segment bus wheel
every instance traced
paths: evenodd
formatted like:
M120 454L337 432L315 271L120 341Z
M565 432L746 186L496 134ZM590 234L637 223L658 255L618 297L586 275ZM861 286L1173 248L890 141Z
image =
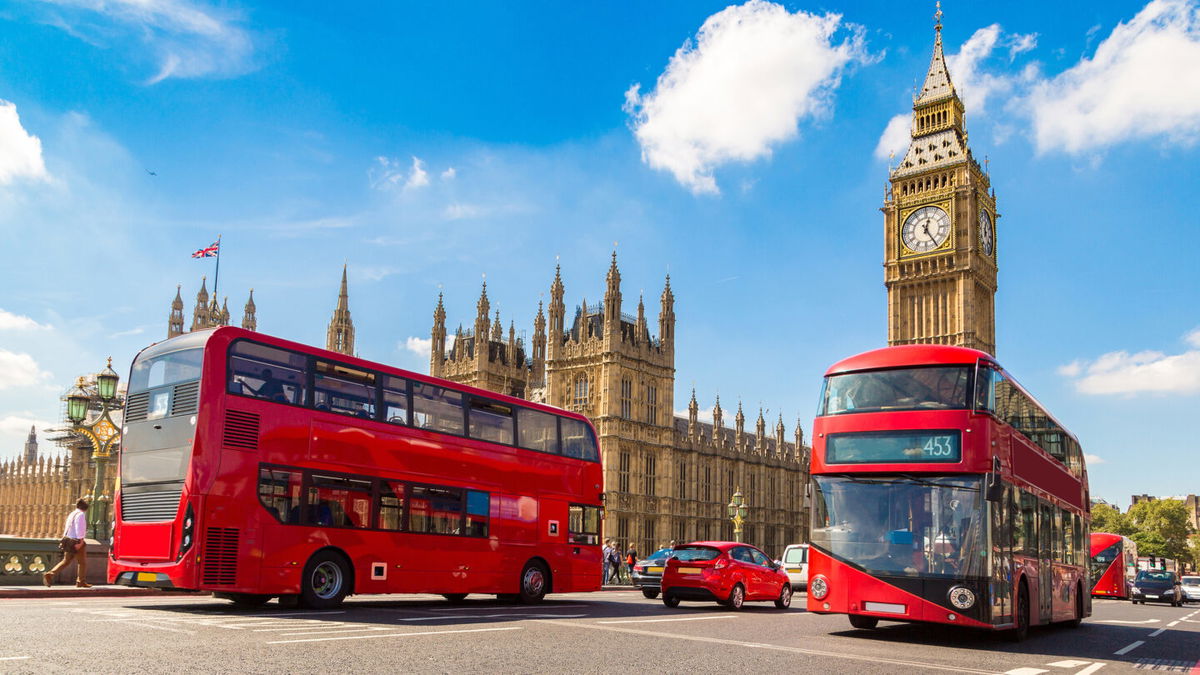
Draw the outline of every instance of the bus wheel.
M213 593L214 597L232 601L235 605L245 607L258 607L263 605L270 601L273 596L269 595L242 593Z
M1082 621L1084 612L1083 605L1082 587L1077 587L1075 606L1075 617L1067 622L1066 625L1071 628L1076 628L1080 626Z
M874 629L878 624L878 618L874 617L850 614L848 617L851 624L854 628L861 629Z
M306 564L301 582L301 603L308 608L321 609L336 607L340 605L348 592L349 584L349 571L343 557L331 551L319 551Z
M447 600L452 603L461 603L467 597L468 593L451 593L442 595Z
M519 600L523 604L537 604L543 600L548 590L548 574L543 564L536 561L529 561L525 566L521 574Z
M1018 595L1016 622L1016 627L1008 632L1009 639L1014 642L1018 642L1022 641L1027 637L1030 623L1029 594L1026 583L1022 580L1019 590Z
M643 588L642 591L644 597L648 599L656 599L659 595L659 590L652 589L648 588Z

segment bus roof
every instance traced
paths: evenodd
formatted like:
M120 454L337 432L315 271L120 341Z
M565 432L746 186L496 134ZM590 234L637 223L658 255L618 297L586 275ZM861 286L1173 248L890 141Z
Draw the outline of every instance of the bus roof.
M826 372L826 376L856 371L902 367L921 365L948 365L955 364L972 365L981 359L994 360L990 355L982 351L963 347L943 345L902 345L882 348L861 353L842 360L832 365Z

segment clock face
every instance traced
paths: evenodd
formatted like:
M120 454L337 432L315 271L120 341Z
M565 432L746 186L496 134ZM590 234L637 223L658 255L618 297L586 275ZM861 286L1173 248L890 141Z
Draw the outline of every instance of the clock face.
M950 219L946 211L936 206L926 206L916 210L908 216L903 225L901 234L904 245L911 251L920 253L935 250L945 242L950 232Z
M985 255L991 256L993 252L994 238L993 224L989 213L985 210L981 210L979 216L979 241Z

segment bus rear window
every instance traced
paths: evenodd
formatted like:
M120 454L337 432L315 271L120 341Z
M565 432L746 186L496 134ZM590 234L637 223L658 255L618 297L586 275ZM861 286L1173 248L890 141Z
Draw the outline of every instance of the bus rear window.
M971 401L968 385L973 366L939 366L933 367L908 368L850 373L827 377L822 398L820 415L905 410L928 410L969 409Z
M133 365L128 390L130 394L172 384L200 379L203 353L203 348L194 348L172 352L149 358L139 360Z

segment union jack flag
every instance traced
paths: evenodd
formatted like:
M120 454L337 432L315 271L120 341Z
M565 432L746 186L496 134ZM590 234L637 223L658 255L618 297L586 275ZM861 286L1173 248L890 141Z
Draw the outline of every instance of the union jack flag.
M219 241L207 247L198 250L193 253L191 257L194 258L198 258L217 257L219 253Z

